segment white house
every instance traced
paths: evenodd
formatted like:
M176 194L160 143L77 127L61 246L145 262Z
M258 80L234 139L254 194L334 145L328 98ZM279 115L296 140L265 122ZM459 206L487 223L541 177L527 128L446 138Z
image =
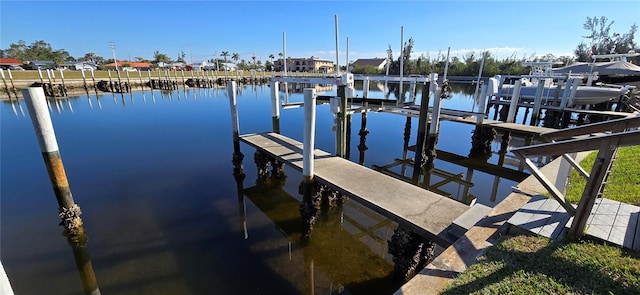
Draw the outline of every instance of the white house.
M220 63L221 70L235 70L237 69L237 65L233 63L226 63L222 62L224 63Z
M94 64L90 62L65 62L62 64L58 65L58 68L66 70L79 70L77 71L84 70L89 71L96 70L97 66Z

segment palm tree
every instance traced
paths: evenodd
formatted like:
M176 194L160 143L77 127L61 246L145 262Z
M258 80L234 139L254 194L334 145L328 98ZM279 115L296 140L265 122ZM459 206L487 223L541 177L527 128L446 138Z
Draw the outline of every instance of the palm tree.
M254 70L256 67L256 59L255 52L252 57L253 62L254 66Z
M96 63L95 62L97 56L96 54L92 52L89 52L85 54L84 59L87 61L91 61L92 63Z
M227 60L228 55L229 57L229 52L227 51L222 51L221 56L223 56L225 61L225 65L223 67L225 71L225 80L227 77L227 64L226 66Z
M271 68L272 66L271 70L275 70L274 69L273 59L275 58L274 54L270 54L269 57L271 64Z
M221 51L223 52L219 55L222 56L224 59L226 64L227 60L228 55L229 57L229 52L227 51Z
M287 70L285 69L286 65L284 59L282 61L283 69ZM278 56L282 59L284 55L283 53L278 53Z
M237 53L233 53L232 58L235 61L236 65L239 59L240 59L240 55Z

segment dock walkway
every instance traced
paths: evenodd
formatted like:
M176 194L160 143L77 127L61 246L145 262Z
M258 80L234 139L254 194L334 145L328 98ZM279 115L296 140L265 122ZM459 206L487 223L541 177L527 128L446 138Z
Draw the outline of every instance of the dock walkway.
M598 198L587 221L586 236L634 250L640 250L640 207L627 204L603 198ZM517 232L532 233L554 239L562 239L572 222L572 218L555 199L541 196L535 196L525 205L516 212L508 221L511 226L510 232Z
M436 243L445 247L455 242L455 238L449 233L453 221L468 210L469 206L413 185L375 171L342 158L334 156L327 152L316 149L314 153L314 178L319 181L386 217L407 227L416 233ZM242 134L240 140L301 171L303 163L302 143L276 133Z

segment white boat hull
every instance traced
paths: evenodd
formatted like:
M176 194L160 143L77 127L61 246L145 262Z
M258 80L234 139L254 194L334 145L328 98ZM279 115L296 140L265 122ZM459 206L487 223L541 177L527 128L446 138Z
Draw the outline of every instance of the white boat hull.
M629 89L629 87L609 87L587 86L578 86L573 102L574 105L587 105L596 104L609 101L617 98L626 93ZM535 100L537 90L537 86L523 86L520 90L520 100L524 102ZM545 101L554 100L556 96L556 92L557 88L553 87L545 87L543 90L542 100ZM498 94L498 96L505 98L510 98L514 92L513 85L503 85ZM559 101L562 97L563 91L562 89L558 96Z

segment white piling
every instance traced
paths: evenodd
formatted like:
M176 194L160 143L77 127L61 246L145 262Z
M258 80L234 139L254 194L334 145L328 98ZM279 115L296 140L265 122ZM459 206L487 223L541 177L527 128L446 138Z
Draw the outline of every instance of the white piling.
M437 83L438 75L434 73L430 74L430 79L431 83L429 92L434 94L434 103L432 109L432 113L430 126L429 131L430 136L436 135L440 132L438 127L439 123L441 108L441 102L440 91L438 91L438 85ZM422 97L425 97L424 93Z
M38 73L41 83L44 84L44 82L42 72L40 68L38 68Z
M272 79L271 84L271 90L272 112L272 118L273 132L278 133L280 133L279 126L280 111L279 90L279 82L277 81L273 81Z
M11 97L7 82L6 82L5 78L4 71L3 69L0 69L0 75L5 87L5 89L7 93L9 96L10 97Z
M66 86L65 84L63 70L61 69L59 69L60 77L62 82L63 90L62 92L63 96L66 96Z
M534 104L532 112L531 125L533 125L537 123L540 112L542 98L544 91L545 87L544 82L540 81L537 88L536 93L535 99L534 100Z
M403 88L403 70L404 62L403 64L404 56L404 48L403 44L404 36L404 28L405 27L401 26L401 34L400 55L400 71L399 75L400 79L399 86L399 95L397 99L397 103L402 101L403 94L402 96ZM435 83L437 81L431 81Z
M483 70L484 65L486 56L486 52L483 52L480 66L477 79L476 82L476 86L474 94L474 97L477 97L479 89L480 81L481 81L481 77Z
M364 98L368 98L369 96L370 81L369 78L366 78L363 82L363 96Z
M518 107L518 104L521 87L522 80L519 80L515 82L514 87L514 91L511 97L511 101L507 118L507 123L514 123L515 119L515 114Z
M314 169L314 163L313 159L314 155L315 128L316 106L316 90L312 88L304 88L304 124L303 159L303 182L309 183L313 181Z
M410 82L410 93L409 100L411 101L415 101L416 93L416 82L415 80Z
M575 97L577 90L578 87L580 83L580 79L578 78L574 79L572 79L573 83L572 82L571 88L567 102L567 104L561 107L563 109L568 106L573 106L573 100Z
M346 61L345 63L346 71L344 72L348 73L350 72L349 67L349 37L347 37L346 40Z
M447 55L446 59L444 72L443 79L444 80L448 79L447 78L448 69L449 65L450 51L450 47L448 47Z
M340 71L339 62L339 43L338 24L338 14L334 15L335 31L335 38L336 58L336 67L335 74L338 75L339 75Z
M482 113L477 115L476 116L476 126L481 127L483 123L484 118L484 114L483 112L485 108L485 104L487 97L487 85L483 85L481 88L480 95L478 103L478 113Z
M230 107L232 120L233 138L236 142L239 138L239 122L237 106L237 102L236 81L227 81L227 94L229 98L230 102Z

